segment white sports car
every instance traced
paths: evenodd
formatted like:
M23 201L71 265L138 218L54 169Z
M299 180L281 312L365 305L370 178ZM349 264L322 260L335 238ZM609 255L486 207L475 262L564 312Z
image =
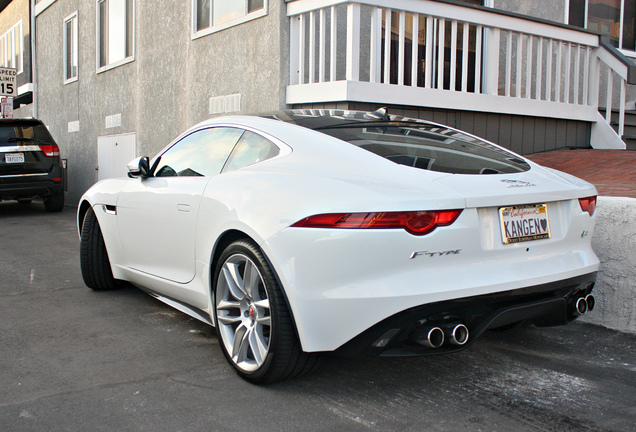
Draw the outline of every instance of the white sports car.
M296 376L314 368L320 353L354 356L435 354L465 349L485 330L529 321L539 326L563 325L595 306L591 292L600 262L590 246L595 222L596 188L585 181L538 165L501 147L455 129L424 121L388 115L383 109L373 113L309 110L278 112L260 116L219 117L200 123L177 138L153 159L139 158L129 164L129 178L103 180L85 192L78 209L82 273L85 283L95 290L115 289L125 280L185 313L215 326L225 356L240 376L254 382L270 382Z

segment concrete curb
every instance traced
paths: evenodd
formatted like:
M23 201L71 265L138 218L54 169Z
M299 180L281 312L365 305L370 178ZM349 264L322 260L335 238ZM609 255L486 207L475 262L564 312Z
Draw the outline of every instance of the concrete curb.
M623 332L636 334L636 199L632 198L607 197L603 196L598 198L596 227L592 243L593 248L601 261L597 282L593 292L597 301L595 310L581 317L581 321L602 326Z

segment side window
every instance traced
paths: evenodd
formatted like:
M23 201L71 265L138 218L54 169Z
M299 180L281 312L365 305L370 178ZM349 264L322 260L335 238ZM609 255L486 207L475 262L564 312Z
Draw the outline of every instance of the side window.
M228 172L274 157L279 154L280 151L278 147L265 138L252 132L246 131L232 152L223 172Z
M98 69L107 67L107 66L121 63L128 59L132 59L134 48L134 0L97 0L98 44Z
M186 176L213 176L220 173L229 155L244 131L240 129L224 127L219 127L200 130L188 135L168 149L161 157L155 173L155 177Z
M263 16L267 14L267 4L266 0L193 0L193 10L194 14L193 27L193 34L203 30L206 34L221 29ZM205 32L207 28L209 31Z
M78 23L77 19L78 15L76 11L64 20L64 79L67 83L77 80L78 76Z

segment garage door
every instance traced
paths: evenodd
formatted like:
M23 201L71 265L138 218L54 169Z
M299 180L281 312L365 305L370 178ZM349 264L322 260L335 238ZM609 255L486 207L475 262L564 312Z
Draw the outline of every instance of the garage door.
M116 177L127 177L127 164L136 157L136 134L134 133L103 136L98 137L98 180Z

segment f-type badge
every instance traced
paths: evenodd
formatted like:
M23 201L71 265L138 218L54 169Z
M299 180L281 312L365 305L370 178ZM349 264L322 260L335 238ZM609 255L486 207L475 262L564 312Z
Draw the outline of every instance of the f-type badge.
M462 249L457 249L459 250L452 250L435 252L423 251L416 251L411 254L410 259L413 259L419 256L425 256L431 258L436 257L440 257L452 255L456 255L460 254L461 250Z
M533 187L537 185L535 184L524 181L508 179L502 179L501 182L507 185L507 188L531 187Z

